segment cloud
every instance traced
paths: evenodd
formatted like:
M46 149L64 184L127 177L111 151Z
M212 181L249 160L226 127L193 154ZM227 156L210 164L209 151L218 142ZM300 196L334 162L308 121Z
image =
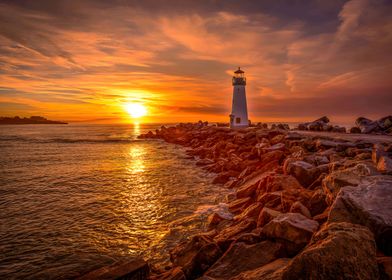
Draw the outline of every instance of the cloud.
M8 90L0 90L0 102L15 102L30 105L49 115L74 118L78 114L84 119L110 119L114 116L122 116L122 103L133 101L144 102L150 109L150 120L207 118L211 120L225 120L231 104L231 72L239 65L245 69L248 81L247 92L251 114L258 118L284 118L302 116L317 116L324 112L344 118L349 112L353 117L361 112L380 115L390 113L384 104L391 104L386 92L392 90L390 78L392 59L390 48L392 41L391 5L385 0L344 0L286 1L217 1L205 0L197 1L175 0L169 5L164 0L129 1L119 0L109 1L39 1L4 0L0 5L0 86ZM353 102L352 110L345 110L344 100L366 100L374 95L371 104L375 109Z

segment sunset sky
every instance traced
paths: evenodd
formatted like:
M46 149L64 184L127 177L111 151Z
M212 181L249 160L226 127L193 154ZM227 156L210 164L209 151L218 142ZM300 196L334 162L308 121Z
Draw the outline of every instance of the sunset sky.
M148 113L143 122L170 122L206 120L211 121L228 121L232 95L231 75L238 66L244 69L248 80L247 93L250 119L254 121L285 121L308 120L327 114L335 122L350 122L360 115L375 118L392 113L392 1L388 0L312 0L307 1L295 0L253 1L241 0L151 0L127 1L59 0L35 1L0 0L0 116L20 116L41 115L51 119L75 122L127 122L130 118L126 109L128 103L141 103L147 108Z

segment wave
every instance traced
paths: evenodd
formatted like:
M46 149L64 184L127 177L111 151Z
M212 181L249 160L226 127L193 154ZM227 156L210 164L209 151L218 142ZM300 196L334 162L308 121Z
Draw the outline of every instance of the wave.
M144 141L139 139L125 138L103 138L99 139L89 138L33 138L17 136L0 136L0 142L17 142L40 143L62 143L66 144L81 143L91 144L98 143L130 143Z

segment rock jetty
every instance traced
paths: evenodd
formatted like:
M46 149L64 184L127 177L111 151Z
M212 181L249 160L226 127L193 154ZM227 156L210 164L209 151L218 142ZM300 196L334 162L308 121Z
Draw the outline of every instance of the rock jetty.
M187 153L200 166L210 172L217 173L213 183L222 184L234 191L227 199L228 207L233 215L233 219L226 219L215 212L208 219L208 230L192 237L189 241L178 245L171 253L172 267L153 270L151 279L198 279L202 280L241 279L391 279L392 275L392 137L386 141L376 143L362 139L344 140L334 137L305 134L288 130L285 126L268 129L261 125L241 130L231 130L225 127L209 125L205 121L194 124L181 124L171 127L163 126L158 130L140 136L140 138L156 138L188 147ZM328 126L329 118L322 118L305 125L310 130L344 131Z

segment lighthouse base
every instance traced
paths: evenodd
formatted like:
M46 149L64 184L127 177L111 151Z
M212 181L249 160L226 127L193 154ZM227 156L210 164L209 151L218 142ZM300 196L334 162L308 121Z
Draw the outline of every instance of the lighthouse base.
M238 129L245 128L249 127L249 122L246 117L246 122L245 120L240 118L235 116L236 115L231 114L230 116L229 114L230 120L230 128L234 129Z

